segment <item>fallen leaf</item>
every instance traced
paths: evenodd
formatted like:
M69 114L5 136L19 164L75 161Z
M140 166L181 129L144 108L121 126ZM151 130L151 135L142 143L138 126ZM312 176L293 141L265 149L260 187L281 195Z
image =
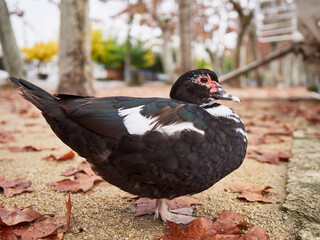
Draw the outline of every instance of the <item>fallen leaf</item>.
M14 228L8 227L0 227L0 239L14 240L18 240L18 238L14 233Z
M82 161L77 168L71 167L65 171L60 174L63 176L70 176L75 174L79 172L83 172L91 176L92 176L96 175L92 169L91 170L90 164L86 161Z
M37 123L25 123L24 125L27 127L37 126Z
M64 179L60 181L49 184L52 186L52 189L57 191L64 192L79 192L81 189L84 193L85 192L89 190L93 187L96 182L104 181L102 178L96 175L92 176L89 175L84 173L76 173L75 178L75 180L68 179Z
M40 214L29 207L27 208L21 209L16 206L12 207L14 208L3 209L5 208L0 208L0 218L1 220L0 225L5 226L11 226L16 225L23 222L31 222L44 216Z
M187 227L184 227L180 225L173 222L167 221L166 232L166 236L161 236L160 239L165 240L179 240L204 239L215 234L215 232L212 227L211 217L200 217L190 223Z
M35 112L33 112L29 114L28 117L31 118L36 118L40 117L39 113Z
M169 221L167 221L166 232L165 236L160 237L160 239L167 240L190 240L194 239L201 240L239 240L242 233L238 226L246 226L249 224L246 222L241 222L246 215L235 213L230 210L227 211L224 211L218 214L216 221L212 223L211 218L207 217L200 217L193 221L185 227Z
M7 131L0 131L0 143L6 143L14 141L15 139L12 133L13 132Z
M272 201L262 196L262 193L268 190L273 188L269 186L267 186L263 188L254 188L254 186L250 183L243 182L237 181L238 182L233 182L230 186L232 192L237 192L241 194L237 197L239 198L243 198L247 200L252 202L254 201L268 203L272 203Z
M25 115L24 114L28 113L28 109L27 108L23 108L21 109L17 112L21 115Z
M7 147L7 149L11 152L24 152L35 151L50 150L54 150L58 148L56 147L48 147L40 146L38 147L30 145L28 145L23 147L11 146Z
M61 227L65 224L65 220L64 219L54 218L46 218L46 219L39 221L35 222L34 224L24 228L21 228L14 230L14 233L22 239L38 239L52 235L56 235L57 233L57 229Z
M24 182L25 178L19 178L12 180L4 180L4 177L0 176L0 187L3 188L5 196L10 197L19 194L23 192L31 192L32 190L27 188L31 185L31 183L30 181Z
M48 156L43 158L43 160L47 160L51 159L60 161L72 159L75 157L75 153L71 150L70 151L64 154L59 156L52 154L51 154Z
M31 207L21 209L16 206L13 208L3 209L5 208L0 208L0 222L1 228L0 235L0 239L14 239L12 240L21 239L35 239L60 240L63 238L63 234L68 231L70 222L71 208L72 204L69 196L67 204L66 203L67 208L66 219L57 218L53 217L49 218L50 214L43 215L35 211ZM66 225L66 229L62 228Z
M136 218L138 216L147 215L151 215L155 213L156 205L156 201L155 199L145 198L134 198L136 201L137 206L137 210L135 214ZM190 207L192 205L203 205L203 203L195 199L189 197L183 196L170 200L166 199L166 202L168 206L169 210L174 210L182 208Z
M320 133L305 133L305 136L310 137L316 138L320 138Z
M264 228L255 226L256 227L254 227L247 232L244 236L244 240L270 240L270 238L268 237Z
M77 168L71 167L62 173L61 175L66 176L70 176L74 175L75 180L69 179L65 179L49 184L51 185L53 190L64 192L77 192L81 190L85 192L92 188L96 182L104 181L101 177L95 174L91 168L89 163L85 161L82 161Z
M278 135L285 136L291 136L293 132L294 131L290 131L289 130L285 131L270 131L265 134L270 135L276 135L280 136Z
M277 136L266 135L266 136L259 137L249 138L249 144L252 145L271 144L272 144L284 142L284 141L281 137Z
M257 149L252 152L251 153L250 157L256 160L261 162L279 165L281 162L282 161L288 161L292 156L292 154L285 153L280 150L272 149L261 149L257 150Z
M227 236L231 239L238 239L242 231L238 228L237 224L246 216L241 214L235 213L229 210L230 211L224 211L218 215L217 219L212 225L213 228L218 236L215 237L218 238L220 234L221 235Z

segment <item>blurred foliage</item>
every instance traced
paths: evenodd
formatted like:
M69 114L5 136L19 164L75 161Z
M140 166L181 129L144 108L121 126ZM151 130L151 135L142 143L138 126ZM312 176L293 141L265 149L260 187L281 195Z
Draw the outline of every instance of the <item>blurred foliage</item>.
M226 57L224 58L224 62L226 69L226 71L229 72L232 70L233 61L231 57Z
M49 61L53 56L57 54L58 50L58 43L55 41L50 41L46 43L42 42L39 42L35 43L32 47L24 47L22 50L25 56L25 58L27 61L34 60L38 60L41 62L45 61Z
M155 63L151 66L147 67L146 70L149 70L153 72L163 73L164 72L161 59L160 54L156 53L154 53L155 61Z
M206 61L202 59L196 59L195 64L197 69L212 69L211 66L210 62Z
M106 40L103 39L103 34L101 30L91 30L92 52L92 59L97 62L103 64L106 68L110 68L123 69L126 51L125 43L118 43L117 38L110 37ZM150 48L146 48L141 41L136 41L131 48L131 62L132 66L136 69L146 69L152 67L156 62L156 57L152 52Z

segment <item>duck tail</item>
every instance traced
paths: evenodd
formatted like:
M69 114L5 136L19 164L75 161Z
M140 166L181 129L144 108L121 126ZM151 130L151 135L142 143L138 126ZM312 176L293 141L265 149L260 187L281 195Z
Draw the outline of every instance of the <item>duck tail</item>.
M53 104L54 102L54 105L57 105L57 101L56 97L46 91L35 85L23 79L19 79L14 77L10 77L11 82L18 86L22 87L21 91L21 95L27 100L30 102L43 112L45 115L50 108L48 110L48 106Z

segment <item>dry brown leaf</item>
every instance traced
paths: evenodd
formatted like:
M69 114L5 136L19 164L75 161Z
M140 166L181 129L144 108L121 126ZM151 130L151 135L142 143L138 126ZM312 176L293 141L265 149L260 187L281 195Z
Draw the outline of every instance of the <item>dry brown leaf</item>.
M0 239L14 240L18 240L18 238L14 233L14 228L8 227L0 227Z
M14 196L23 192L31 192L32 190L27 188L31 185L31 183L30 181L24 182L25 178L19 178L11 180L4 180L4 177L0 176L0 187L3 188L5 196L10 197Z
M56 147L49 147L39 146L37 147L35 146L28 145L23 147L11 146L7 147L7 149L11 152L22 152L35 151L50 150L54 150L58 148Z
M70 176L75 174L79 172L83 172L91 176L92 176L96 175L92 169L91 170L90 164L86 161L82 161L77 168L71 167L65 171L60 174L63 176Z
M167 221L167 227L166 236L159 237L160 239L167 240L180 240L184 239L189 240L193 239L202 240L239 240L240 238L241 231L237 226L248 226L247 222L243 223L242 221L245 215L232 212L231 210L221 212L217 217L217 219L213 224L209 217L200 217L193 221L185 227L169 221Z
M70 223L71 208L72 204L69 196L68 202L66 203L67 207L66 219L55 218L53 217L51 218L45 217L51 214L42 215L33 210L29 206L28 208L20 209L16 206L8 209L0 208L0 225L2 225L0 233L0 239L35 239L60 240L63 238L63 234L67 231ZM62 226L66 226L67 229L63 229Z
M249 144L252 145L271 144L274 144L284 142L284 141L281 137L277 136L273 136L265 135L267 136L259 137L249 138Z
M258 226L254 227L247 232L244 236L244 240L270 240L270 239L267 235L265 229L261 227L256 227Z
M305 136L315 138L320 138L320 133L305 133Z
M205 239L210 236L215 234L215 232L212 227L212 223L210 218L208 217L200 217L190 223L187 227L182 227L181 225L168 221L167 222L166 232L166 236L161 236L160 239L163 240L178 240Z
M40 214L29 207L27 208L21 209L16 206L12 207L14 208L3 209L5 208L0 208L0 218L1 220L0 225L5 226L11 226L16 225L23 222L31 222L44 216Z
M96 175L92 176L90 176L84 173L76 173L75 178L75 180L67 179L62 180L57 182L51 183L52 189L57 191L64 192L77 192L81 190L85 192L92 188L96 182L104 181L102 178Z
M65 220L64 219L52 218L46 218L46 219L38 221L33 224L28 226L28 227L21 228L14 230L14 233L22 239L37 239L49 236L52 234L55 235L57 234L57 229L61 227L65 224Z
M238 182L233 182L230 186L232 192L237 192L241 194L237 197L239 198L243 198L247 200L248 201L255 201L267 203L272 203L272 201L264 197L263 197L262 193L267 190L272 188L273 187L267 186L263 188L254 188L254 186L250 183L243 182L237 181Z
M279 165L281 162L282 161L288 161L292 156L292 154L285 153L280 150L274 149L261 149L257 150L257 149L252 151L250 157L256 160L261 162Z
M7 131L0 131L0 143L4 143L13 142L15 139L12 133L13 132Z
M49 184L52 186L53 190L64 192L77 192L81 190L85 192L92 188L96 182L104 181L101 177L97 176L90 167L89 163L85 161L82 161L77 168L71 167L62 173L61 175L65 176L69 176L74 175L75 179L73 180L69 179L65 179Z
M151 215L155 213L156 205L156 201L155 199L145 198L134 198L136 201L137 206L137 210L135 214L136 218L138 216L147 215ZM166 200L169 210L176 210L176 209L189 207L192 205L203 205L203 203L195 199L189 197L183 196L170 200Z
M64 154L59 156L52 154L51 154L48 156L43 158L43 160L47 160L51 159L61 161L73 159L75 157L75 153L71 150L70 151Z

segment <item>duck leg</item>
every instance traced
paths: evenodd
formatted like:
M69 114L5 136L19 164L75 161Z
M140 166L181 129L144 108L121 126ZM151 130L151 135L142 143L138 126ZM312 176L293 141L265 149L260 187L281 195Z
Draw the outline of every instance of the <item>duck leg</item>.
M161 219L165 222L168 220L169 221L174 222L178 224L187 224L196 219L196 217L193 217L192 214L193 211L192 208L183 208L175 210L169 210L165 199L157 199L156 201L156 205L155 218L158 218L160 214Z

